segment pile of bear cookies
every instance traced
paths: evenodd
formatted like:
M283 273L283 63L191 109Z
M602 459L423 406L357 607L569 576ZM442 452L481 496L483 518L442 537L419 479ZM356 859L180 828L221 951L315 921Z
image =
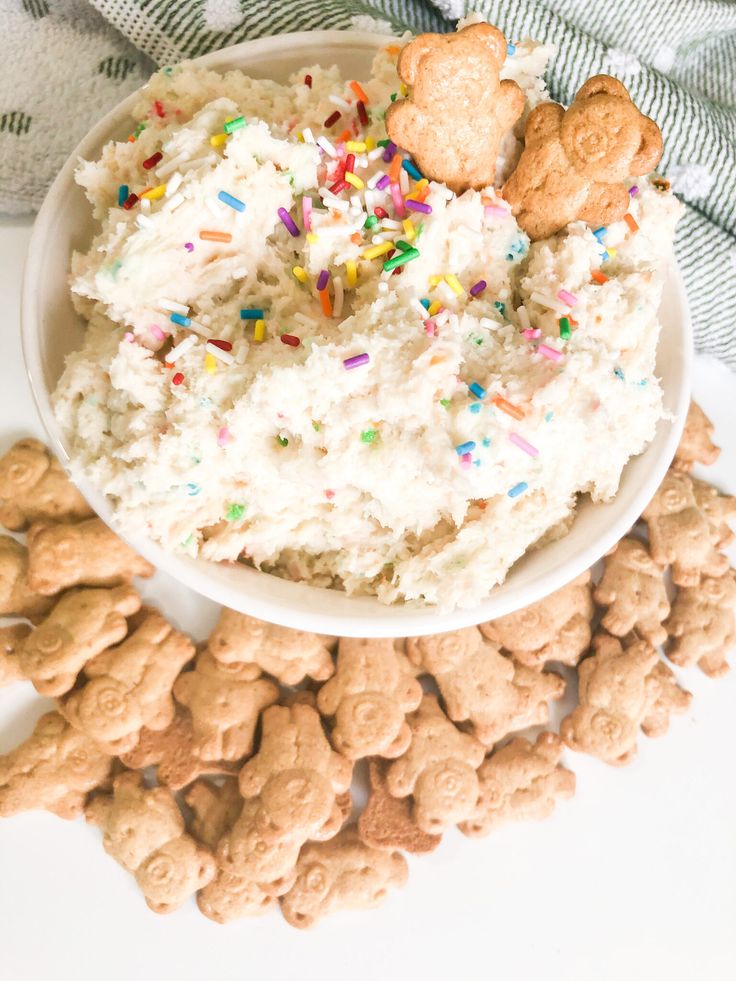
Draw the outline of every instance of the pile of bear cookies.
M694 463L711 464L718 455L708 419L693 402L676 459L638 525L607 556L597 585L589 572L535 605L476 628L405 640L335 639L273 626L225 609L208 641L199 647L141 599L130 582L154 571L94 515L56 462L36 439L20 440L0 460L0 521L11 532L26 534L26 545L10 534L0 537L0 614L18 621L0 628L0 685L28 680L57 707L40 718L31 737L0 759L0 817L40 808L67 819L82 816L101 829L104 849L133 875L152 911L173 911L195 895L200 911L220 924L279 906L289 924L306 928L333 910L374 907L408 877L403 853L431 852L454 824L467 837L485 836L505 822L544 818L575 791L575 775L560 763L564 747L619 766L635 756L639 730L651 738L666 733L672 715L685 713L692 698L668 664L718 677L728 670L726 655L735 641L736 578L722 550L731 541L736 499L689 475ZM554 664L576 669L578 702L559 728L527 739L520 731L549 724L549 701L562 698L566 685ZM366 805L354 823L351 787L357 762L366 760L370 789ZM676 590L671 603L665 575Z

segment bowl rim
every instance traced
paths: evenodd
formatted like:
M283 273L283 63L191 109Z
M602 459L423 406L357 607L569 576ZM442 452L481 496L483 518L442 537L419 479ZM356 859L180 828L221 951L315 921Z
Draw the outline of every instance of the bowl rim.
M505 589L493 598L494 589L478 606L440 613L436 607L411 603L383 605L373 596L358 597L336 590L294 582L243 566L238 570L272 582L272 588L253 598L246 576L236 587L216 575L230 564L214 563L170 553L150 539L128 534L119 528L105 496L83 480L76 483L97 514L151 563L184 585L215 602L280 625L334 635L386 637L427 634L469 626L510 613L547 596L586 571L628 532L661 483L679 442L689 404L692 369L692 327L683 280L673 256L665 286L674 290L683 342L680 354L682 384L670 409L671 418L659 421L669 427L658 459L632 497L628 507L599 535L591 538L585 547L560 561L553 569L542 570L519 585L505 580ZM26 372L38 413L59 459L68 471L69 455L43 377L40 341L42 318L36 285L43 272L44 245L66 187L73 181L78 160L98 151L102 135L131 110L145 84L116 105L89 130L63 165L47 193L35 220L26 258L21 291L21 339ZM246 72L248 56L261 55L286 46L296 51L309 50L313 60L320 61L326 49L351 45L375 51L386 42L396 43L397 37L357 31L301 31L241 42L191 60L191 64L213 70L230 70L233 58L242 58ZM317 609L321 606L336 607L335 611ZM632 457L622 470L622 478L632 461ZM490 599L493 606L490 612L485 609ZM352 612L339 611L348 604ZM278 595L287 592L291 600Z

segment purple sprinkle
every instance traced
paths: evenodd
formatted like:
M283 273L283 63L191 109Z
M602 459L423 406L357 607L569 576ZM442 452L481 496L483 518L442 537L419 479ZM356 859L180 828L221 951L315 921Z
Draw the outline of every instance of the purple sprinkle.
M481 279L477 282L470 288L469 292L472 296L476 296L483 292L486 289L487 285L486 281Z
M629 193L631 197L637 196L639 189L637 185L633 185L633 186L629 188Z
M190 242L186 242L185 244L184 242L184 246L187 251L191 253L194 249L194 245Z
M320 273L317 282L316 287L318 291L320 291L326 288L329 278L329 272L323 268Z
M397 148L396 144L390 140L384 150L383 156L382 158L384 162L389 163L393 158L396 152Z
M405 199L405 206L410 210L427 214L432 214L432 207L422 202L411 199Z
M354 356L343 361L343 365L346 370L352 369L368 363L370 359L369 353L361 353L361 354Z
M376 188L380 190L384 190L388 185L390 183L390 179L389 175L385 175L379 179L379 180L376 184Z
M294 237L298 237L300 234L299 229L285 208L282 207L278 209L278 214L281 220L289 232Z

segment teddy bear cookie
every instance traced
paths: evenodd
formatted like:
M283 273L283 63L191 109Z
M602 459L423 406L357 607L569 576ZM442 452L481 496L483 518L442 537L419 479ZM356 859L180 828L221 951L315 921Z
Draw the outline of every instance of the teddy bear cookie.
M665 624L670 639L667 646L667 658L678 666L687 667L697 664L704 673L712 677L722 676L730 670L726 655L736 646L736 619L734 613L736 606L736 573L731 569L719 577L704 576L698 586L679 588L670 614Z
M64 594L41 624L21 643L19 657L21 669L40 694L60 697L73 687L79 673L88 661L125 637L128 629L126 618L138 612L142 600L131 586L122 586L111 589L81 589Z
M634 630L654 646L658 646L666 640L667 632L662 624L671 610L661 569L650 555L645 544L633 538L624 538L605 556L603 576L594 591L595 602L607 608L602 619L602 626L611 634L622 637Z
M331 734L333 745L346 758L356 760L369 756L398 757L406 748L410 740L410 731L405 719L406 713L415 710L422 699L422 690L418 681L414 678L407 660L395 647L393 640L343 638L339 641L336 674L320 688L317 698L318 708L323 715L334 718L334 727Z
M223 663L239 663L252 665L254 679L264 671L278 680L281 684L292 686L298 684L308 677L318 681L325 681L335 672L334 663L325 638L313 633L285 628L256 619L229 609L224 608L208 643L210 654Z
M88 793L106 782L113 765L113 758L100 748L89 737L70 726L58 712L50 712L40 717L31 736L24 742L0 758L0 817L7 817L20 812L35 809L46 809L68 820L81 814Z
M472 837L485 836L508 821L529 820L542 820L552 813L558 799L570 799L575 793L575 775L560 765L564 744L554 732L542 732L533 743L524 738L517 737L485 759L478 771L480 793L475 810L471 817L459 825L461 832Z
M607 75L598 75L586 81L567 110L557 103L542 103L530 112L525 125L525 145L516 168L502 189L502 195L508 201L520 227L534 240L547 238L577 219L595 226L607 225L624 217L628 209L630 199L625 181L628 177L647 174L657 165L662 153L662 138L657 124L641 113L633 103L625 86L619 81Z
M384 851L371 848L361 840L355 826L346 828L329 841L306 844L300 853L296 869L295 880L289 891L281 898L281 910L288 923L299 928L310 927L322 917L338 910L374 908L382 903L387 896L389 887L399 887L406 883L408 876L406 859L397 851Z
M736 496L721 493L716 487L709 483L691 476L690 478L697 507L704 514L712 533L715 547L720 550L724 549L731 545L736 537L730 523L736 521Z
M718 458L720 454L720 448L711 440L715 427L699 405L693 400L690 404L685 423L684 429L672 465L675 469L687 472L691 471L695 464L712 465Z
M195 655L195 646L188 637L174 629L157 610L145 607L131 625L134 629L119 646L108 649L84 664L84 682L62 700L60 710L71 723L116 755L129 751L138 741L140 730L144 727L155 730L166 729L173 721L175 710L171 689L180 671Z
M588 648L591 640L591 625L594 609L591 591L591 572L587 571L553 594L518 611L479 625L482 634L512 654L515 660L528 667L541 668L548 661L556 661L573 667Z
M651 707L647 715L642 721L641 728L645 735L651 738L664 736L669 730L671 716L684 714L689 708L692 701L692 693L681 687L674 673L664 662L660 661L652 670L651 675L659 685L659 693L656 700Z
M31 523L41 520L58 522L77 521L92 516L93 512L82 496L66 475L62 467L41 442L31 437L16 442L0 460L0 524L12 531L23 531Z
M0 616L10 616L23 617L37 623L53 605L53 600L41 594L30 585L28 577L28 556L27 549L10 536L0 535Z
M184 801L193 814L188 827L194 837L213 852L223 835L230 831L241 814L244 802L239 790L237 778L226 778L219 785L208 779L200 778L192 783L183 794Z
M207 884L214 875L215 867L211 853L186 833L184 820L175 800L168 789L162 787L146 788L142 774L127 771L115 777L112 794L97 794L85 807L87 821L102 828L104 848L122 867L133 873L149 907L155 912L168 913L178 908L192 895Z
M520 117L524 106L524 96L515 81L499 79L499 71L506 58L507 42L499 29L487 24L472 24L453 34L420 34L402 49L397 65L398 76L410 89L409 97L392 103L386 114L386 128L391 141L412 154L418 167L427 178L445 183L452 190L459 193L469 188L481 189L493 185L501 139Z
M436 849L442 840L440 834L429 834L418 827L412 819L412 806L410 797L396 798L390 794L386 780L386 771L389 764L382 760L372 759L368 761L368 770L370 793L366 804L358 819L357 828L361 840L369 847L384 850L392 850L397 849L415 854L427 853Z
M0 688L24 678L18 655L20 643L31 633L31 627L27 624L20 623L0 628Z

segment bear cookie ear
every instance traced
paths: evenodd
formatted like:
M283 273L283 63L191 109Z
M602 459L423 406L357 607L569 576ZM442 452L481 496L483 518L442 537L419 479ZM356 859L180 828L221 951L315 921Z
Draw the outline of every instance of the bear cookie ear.
M640 176L650 172L658 165L663 149L663 144L661 132L657 124L649 117L642 115L641 120L641 140L639 148L631 162L630 171L633 176Z
M397 72L402 81L409 86L413 86L416 81L419 65L422 59L443 42L443 35L429 33L427 34L419 35L402 49L397 64Z
M604 94L631 101L629 93L625 86L617 79L609 75L601 74L588 79L580 88L575 97L575 101L590 98L596 95Z

